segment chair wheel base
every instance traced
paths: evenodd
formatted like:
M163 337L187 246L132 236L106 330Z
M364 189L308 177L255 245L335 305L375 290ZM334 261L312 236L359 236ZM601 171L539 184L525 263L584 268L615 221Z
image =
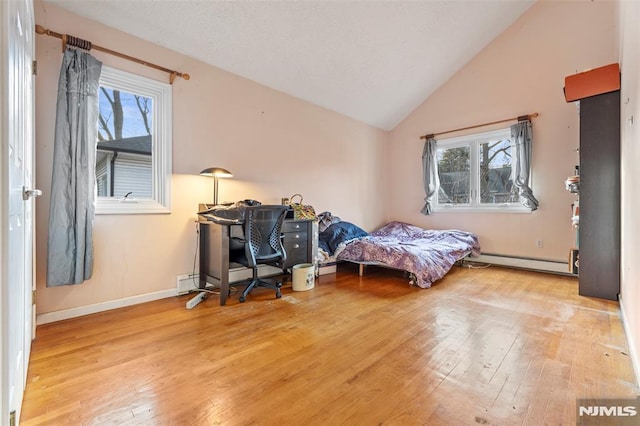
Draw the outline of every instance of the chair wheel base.
M277 282L273 284L260 280L256 279L247 286L239 297L239 302L242 303L246 302L247 297L253 289L257 287L268 288L275 290L276 294L276 298L278 299L282 297L282 293L281 288L282 284L281 282Z

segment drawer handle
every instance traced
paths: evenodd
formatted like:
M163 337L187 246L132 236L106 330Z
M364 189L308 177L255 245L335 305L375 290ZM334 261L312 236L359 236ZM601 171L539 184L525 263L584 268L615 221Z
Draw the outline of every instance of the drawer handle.
M297 239L301 238L300 237L300 235L299 234L295 234L294 238Z
M293 248L296 249L300 248L300 245L299 244L295 244L294 243Z
M299 224L295 224L294 227L296 229L300 229L300 225Z

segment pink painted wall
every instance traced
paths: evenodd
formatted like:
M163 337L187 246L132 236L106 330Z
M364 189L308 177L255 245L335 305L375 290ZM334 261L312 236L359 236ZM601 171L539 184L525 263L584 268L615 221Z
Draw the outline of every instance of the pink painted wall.
M82 285L45 289L46 244L56 88L61 56L59 40L42 36L36 37L39 74L36 80L37 184L45 193L37 202L37 265L38 313L42 314L175 288L175 276L192 270L196 240L194 220L197 203L211 200L212 181L196 175L205 166L223 166L234 172L235 178L220 182L221 200L255 198L270 203L299 191L318 211L329 210L370 230L392 218L435 228L457 227L478 232L485 252L550 259L565 260L575 237L569 218L569 206L575 198L564 190L563 181L577 163L578 119L575 106L564 101L562 90L565 75L617 61L616 3L606 2L538 2L524 15L389 134L181 55L79 17L50 5L36 6L36 22L57 31L70 33L124 52L192 74L192 81L177 80L174 86L172 213L168 215L97 216L95 223L96 259L94 277ZM422 147L420 135L533 112L542 114L534 122L534 189L542 207L532 214L438 214L428 217L419 214L424 196L420 166ZM639 208L635 185L623 184L623 302L633 337L640 333L639 296L638 241L625 235L638 235L637 222L630 218ZM623 109L623 117L638 115L638 33L634 26L640 16L639 6L625 3L620 13L623 78L623 96L632 99ZM623 131L623 177L626 182L638 182L638 133L631 127ZM167 75L98 52L94 54L106 64L165 81ZM543 249L535 247L536 238L545 240ZM635 354L640 353L636 337Z
M640 263L640 221L638 220L640 208L640 192L637 187L640 180L640 120L640 26L640 2L620 2L618 18L620 25L619 38L620 42L621 86L621 126L622 186L621 190L622 202L622 258L621 281L621 304L625 317L626 330L638 383L640 384Z
M45 193L37 202L37 264L38 314L47 313L176 288L176 275L192 272L196 245L195 219L198 202L211 202L213 181L197 174L210 165L230 169L236 177L220 182L220 200L258 199L265 203L279 203L281 198L297 193L303 194L305 203L313 204L318 212L327 210L371 230L384 222L384 211L379 189L383 184L383 144L387 142L388 133L294 98L180 54L95 23L48 4L39 4L36 8L36 22L57 32L66 33L90 40L94 43L190 74L191 81L177 80L173 86L173 150L172 213L167 215L97 215L95 221L95 266L93 278L81 285L52 288L45 288L47 226L57 83L61 58L61 42L55 38L36 36L38 75L36 80L37 184ZM166 74L95 51L95 56L105 64L164 81L169 80Z
M579 144L579 123L575 105L566 103L563 94L564 77L578 71L617 62L614 35L614 2L557 2L543 1L535 4L517 21L455 75L392 131L388 154L390 160L388 217L434 228L460 228L478 233L484 253L489 253L565 261L575 240L575 232L572 227L570 206L575 197L564 190L564 179L573 173L578 157L576 150ZM530 214L436 213L428 217L421 214L424 195L422 184L421 158L424 141L419 136L527 114L536 112L541 115L534 120L533 179L534 193L540 202L540 209ZM543 248L536 247L536 239L543 239Z

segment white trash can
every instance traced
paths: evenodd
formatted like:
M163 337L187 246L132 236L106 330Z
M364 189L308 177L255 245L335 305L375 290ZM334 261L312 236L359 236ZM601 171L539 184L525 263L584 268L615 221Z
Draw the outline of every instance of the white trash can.
M310 263L305 263L303 264L297 264L292 267L292 289L295 291L305 291L314 288L315 282L315 276L314 265Z

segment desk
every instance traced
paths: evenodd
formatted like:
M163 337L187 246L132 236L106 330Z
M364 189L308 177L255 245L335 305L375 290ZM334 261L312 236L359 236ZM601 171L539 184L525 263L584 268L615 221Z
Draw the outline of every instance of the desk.
M231 240L231 237L243 237L242 225L228 225L220 224L200 218L199 223L200 234L199 249L200 253L199 260L199 288L204 289L208 283L220 288L220 305L224 307L229 293L230 283L242 281L247 278L251 277L251 270L233 262L233 249L241 250L243 245ZM317 252L317 221L285 219L282 230L284 235L283 245L287 254L285 268L290 268L296 264L303 263L315 263ZM275 275L275 274L267 272L263 276Z

